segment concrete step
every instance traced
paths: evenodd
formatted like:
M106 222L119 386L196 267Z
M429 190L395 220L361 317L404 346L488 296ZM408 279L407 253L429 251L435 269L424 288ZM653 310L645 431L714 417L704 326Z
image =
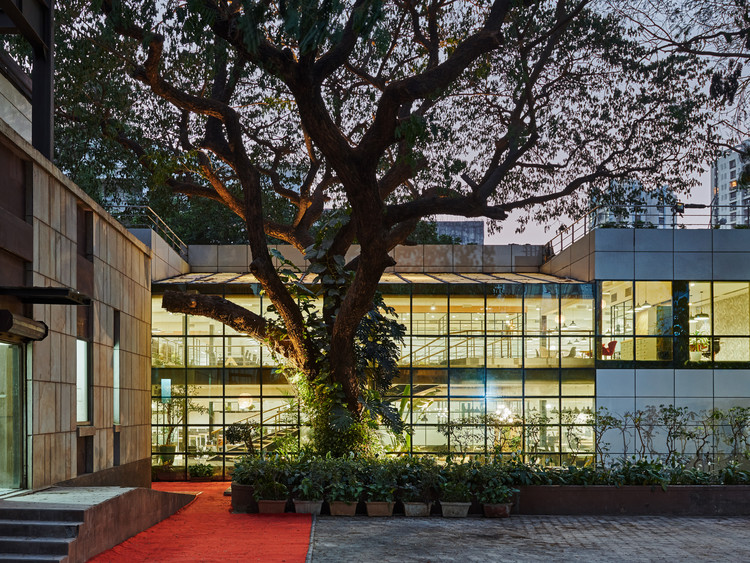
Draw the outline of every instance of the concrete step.
M12 520L0 519L0 536L13 537L18 537L22 536L27 537L64 538L73 538L77 536L79 527L83 522L58 521L50 520L46 521L40 520L36 521L32 520Z
M0 553L5 554L48 555L67 556L69 552L69 544L75 540L75 538L46 538L15 536L0 536Z
M16 505L21 503L3 503L0 507L0 520L19 520L42 521L60 521L81 523L84 520L85 510L76 508L60 508L46 507L41 504L20 506L8 506L12 504Z
M30 554L0 554L0 562L5 563L48 563L50 562L63 563L67 561L68 557L67 555L52 555Z

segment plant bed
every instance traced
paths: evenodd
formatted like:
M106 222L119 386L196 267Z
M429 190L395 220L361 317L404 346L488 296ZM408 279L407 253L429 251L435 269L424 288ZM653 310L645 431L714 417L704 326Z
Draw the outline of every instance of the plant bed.
M624 486L618 487L606 485L578 486L533 485L520 487L516 510L519 514L536 515L670 515L693 516L731 516L750 515L750 485L670 485L665 491L659 486Z
M468 516L469 509L471 506L471 502L455 502L441 501L442 515L443 517L452 518L462 518Z
M386 501L367 501L366 504L367 511L367 515L371 517L387 517L392 516L393 512L394 503Z
M410 517L425 517L429 516L432 503L420 502L403 502L405 516Z
M483 513L485 517L496 518L506 518L510 517L511 509L514 503L484 503L483 506Z
M285 512L287 501L285 500L261 500L263 499L257 501L260 514L280 514Z
M256 500L254 497L254 487L251 485L244 485L233 482L231 486L232 511L236 513L258 513L258 505Z
M294 499L293 501L296 513L301 513L320 515L322 507L323 501L321 500L302 500Z
M354 516L356 512L358 503L357 502L335 501L329 501L329 505L330 511L331 516Z

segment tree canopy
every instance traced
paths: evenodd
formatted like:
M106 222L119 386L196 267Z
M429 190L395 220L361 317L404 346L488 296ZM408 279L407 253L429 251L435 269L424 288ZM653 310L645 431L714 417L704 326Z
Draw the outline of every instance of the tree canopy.
M398 351L388 344L403 335L376 297L379 278L393 262L389 251L409 238L421 219L432 216L485 217L499 225L514 210L537 222L585 210L590 193L603 198L611 182L636 178L647 188L687 189L705 155L702 128L708 116L700 83L705 69L699 57L691 52L662 52L649 49L636 29L605 3L585 0L257 0L130 1L102 0L69 19L69 42L59 55L80 61L58 85L69 118L71 139L95 139L110 151L120 146L132 154L121 175L144 175L151 184L184 196L218 201L241 220L253 256L249 269L258 279L279 320L271 321L224 300L207 296L167 293L163 305L170 311L209 315L265 342L300 374L312 404L328 406L320 414L321 428L349 428L356 437L367 420L392 416L377 395L394 376ZM304 252L316 282L305 287L287 265L277 270L267 244L271 236ZM356 243L355 259L344 260Z

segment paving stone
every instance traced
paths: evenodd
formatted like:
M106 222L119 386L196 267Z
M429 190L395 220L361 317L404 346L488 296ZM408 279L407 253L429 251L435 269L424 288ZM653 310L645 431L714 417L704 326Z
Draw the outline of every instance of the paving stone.
M750 517L721 518L683 517L514 516L509 519L470 518L459 520L431 517L422 519L399 517L373 519L365 517L343 518L321 516L315 522L309 563L375 562L380 563L423 562L437 563L459 561L463 563L497 561L509 562L588 561L604 562L679 561L750 561Z

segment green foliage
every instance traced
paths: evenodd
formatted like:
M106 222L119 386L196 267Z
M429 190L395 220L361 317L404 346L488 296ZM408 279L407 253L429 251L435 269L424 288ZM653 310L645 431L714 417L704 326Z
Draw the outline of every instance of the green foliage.
M214 468L210 464L198 463L199 464L189 465L188 468L188 473L190 477L196 479L200 479L211 478L214 473Z

